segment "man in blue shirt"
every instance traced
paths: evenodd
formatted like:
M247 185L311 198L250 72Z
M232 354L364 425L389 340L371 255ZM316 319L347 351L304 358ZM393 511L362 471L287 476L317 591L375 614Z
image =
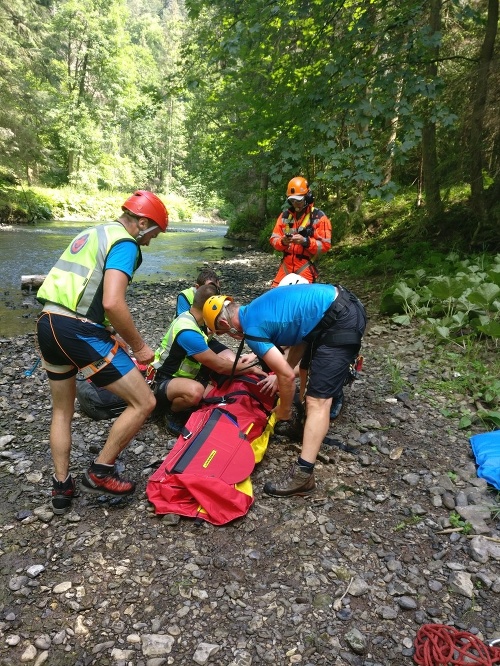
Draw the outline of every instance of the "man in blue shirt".
M305 397L306 414L301 452L296 463L280 481L265 483L264 490L267 494L279 497L310 494L315 488L314 465L320 448L329 428L331 403L341 395L351 364L357 356L366 324L366 312L358 298L342 287L324 284L298 284L268 291L246 306L242 306L226 296L214 296L206 301L203 311L204 319L209 329L219 334L226 333L235 338L244 338L249 347L277 376L280 400L275 412L277 420L289 421L292 417L292 404L295 391L295 367L300 360L301 397ZM278 347L290 347L286 359Z

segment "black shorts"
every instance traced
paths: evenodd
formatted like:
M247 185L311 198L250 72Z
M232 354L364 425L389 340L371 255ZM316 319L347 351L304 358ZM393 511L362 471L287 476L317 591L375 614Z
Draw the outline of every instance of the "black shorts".
M348 345L336 347L331 347L324 345L319 345L315 351L310 362L308 383L307 384L306 395L316 398L336 398L340 396L349 372L349 368L355 359L360 349L360 345Z
M156 399L157 409L160 409L162 411L171 411L171 401L169 401L166 395L168 385L173 378L167 378L169 379L164 379L155 384L154 393Z
M166 394L169 383L176 378L171 377L167 378L161 379L155 384L154 393L158 409L162 411L171 411L172 402L168 399ZM209 379L202 376L199 372L197 376L193 381L203 384L206 387L208 383ZM206 371L208 372L208 369L201 368Z
M115 345L115 341L109 332L104 327L85 320L54 313L42 312L37 322L37 330L38 340L42 357L42 366L51 380L64 380L76 375L79 369L83 368L104 358L109 354ZM92 376L92 381L96 386L104 387L118 380L132 370L135 366L132 360L120 346L113 359Z
M330 346L321 342L321 335L317 341L309 344L300 363L300 368L309 370L309 374L306 392L309 397L322 398L336 398L340 396L349 372L349 367L355 359L360 349L360 344L350 344L338 346ZM352 301L344 305L339 313L335 322L328 331L335 332L350 330L356 331L362 335L366 326L366 314L362 305Z

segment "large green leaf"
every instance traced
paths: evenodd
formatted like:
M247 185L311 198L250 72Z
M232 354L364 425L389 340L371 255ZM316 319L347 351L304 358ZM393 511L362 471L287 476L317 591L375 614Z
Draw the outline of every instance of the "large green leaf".
M489 280L494 283L500 286L500 264L495 264L487 273Z
M463 294L465 287L466 289L464 278L458 279L447 276L440 276L434 279L427 285L432 294L437 298L444 301L451 298L457 298Z
M392 291L384 294L381 300L380 308L380 312L384 314L392 315L392 314L404 312L403 306L401 302L396 300L395 299Z
M478 416L484 421L489 421L493 423L497 428L500 428L500 412L496 411L479 411Z
M436 326L434 330L439 337L444 340L449 340L450 338L450 330L448 327L444 326Z
M484 307L489 309L491 305L500 294L500 286L494 283L484 283L479 286L469 293L468 298L470 302Z
M392 317L392 321L398 324L403 325L409 325L411 322L409 315L395 315Z
M405 282L401 282L396 285L393 294L395 300L404 303L411 303L416 304L420 299L419 294L407 286Z
M486 324L482 324L477 327L477 329L489 337L496 338L500 338L500 321L496 320L492 320Z

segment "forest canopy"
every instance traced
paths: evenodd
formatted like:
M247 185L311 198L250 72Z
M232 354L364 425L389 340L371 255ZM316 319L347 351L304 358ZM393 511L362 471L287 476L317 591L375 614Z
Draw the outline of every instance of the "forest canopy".
M413 188L415 205L423 208L429 223L439 223L449 210L450 190L462 187L466 209L460 216L472 244L487 244L497 238L500 219L500 75L497 38L499 0L402 0L392 3L381 0L13 0L0 0L0 147L1 181L56 187L70 184L86 190L148 188L161 192L176 191L206 204L213 192L228 202L247 220L261 227L281 209L287 180L298 173L309 179L318 200L333 213L346 210L350 220L368 199L388 200L402 188Z

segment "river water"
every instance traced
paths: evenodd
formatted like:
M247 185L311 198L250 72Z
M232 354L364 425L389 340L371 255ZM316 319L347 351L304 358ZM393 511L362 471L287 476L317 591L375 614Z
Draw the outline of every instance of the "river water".
M34 318L40 307L33 294L21 290L21 275L45 275L57 260L72 238L84 228L94 223L87 221L55 221L50 223L24 226L0 227L0 337L12 337L34 331ZM205 262L211 262L232 256L246 245L225 239L227 225L204 225L184 223L171 223L167 232L152 240L150 247L143 247L143 263L134 276L134 281L150 281L170 279L186 279L192 282Z

